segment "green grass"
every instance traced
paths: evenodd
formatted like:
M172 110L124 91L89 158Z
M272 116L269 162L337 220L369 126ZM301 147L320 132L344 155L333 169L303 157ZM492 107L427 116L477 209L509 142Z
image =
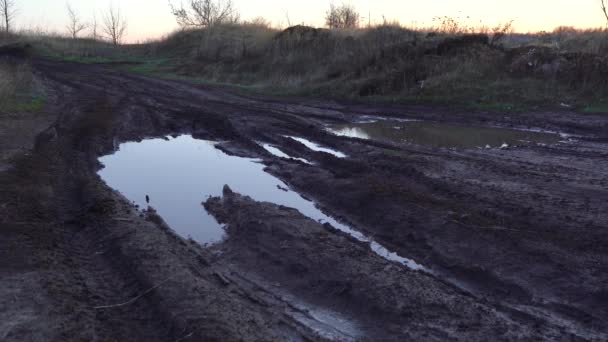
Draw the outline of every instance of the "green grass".
M538 106L530 105L524 105L515 103L507 102L481 102L483 103L476 102L472 102L467 105L468 108L477 110L482 111L498 113L505 112L512 112L517 113L525 111L531 108L535 108Z
M14 64L10 63L0 63L0 111L20 112L31 111L39 111L44 105L46 101L46 95L42 86L36 79L30 67L27 63Z
M585 113L608 113L608 103L604 102L598 102L596 103L592 103L588 105L582 107L582 111Z
M180 61L174 58L164 57L166 58L155 58L140 60L140 63L129 65L117 65L116 68L129 72L162 79L185 81L196 84L226 87L238 90L249 91L262 91L262 87L255 85L247 85L210 80L199 76L190 76L177 73L175 69L179 64Z
M43 108L47 101L46 95L33 95L31 96L21 96L18 98L5 99L1 101L0 106L0 111L21 112L35 112L39 111Z
M32 97L28 100L15 101L11 107L12 110L17 111L24 112L22 111L34 112L39 111L43 108L47 101L46 95L38 95Z
M89 56L67 55L46 55L45 57L55 60L62 61L78 63L87 64L119 63L137 63L142 62L142 59L136 56L126 55L120 55L104 57L100 56Z
M129 65L119 66L120 69L130 72L137 73L149 76L154 76L162 78L170 77L173 73L172 74L173 67L177 64L175 64L173 59L169 58L152 58L150 59L139 59L136 64Z

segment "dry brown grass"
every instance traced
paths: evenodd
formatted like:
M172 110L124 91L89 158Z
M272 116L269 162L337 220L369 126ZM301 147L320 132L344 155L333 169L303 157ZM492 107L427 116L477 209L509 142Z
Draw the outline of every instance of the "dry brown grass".
M425 30L409 29L392 22L368 28L334 30L295 26L282 31L267 27L249 27L245 25L233 25L214 28L214 32L196 31L180 31L155 44L158 54L171 57L177 73L184 76L203 78L208 81L249 85L279 92L348 97L370 97L421 102L435 101L449 103L459 102L476 107L558 106L563 103L581 106L606 98L608 91L608 70L605 66L608 59L608 30L576 30L569 28L559 28L554 31L531 34L512 34L510 24L491 29L479 30L457 26L458 22L450 21L446 24Z
M81 62L105 62L130 60L141 63L135 71L172 77L189 77L211 82L229 83L251 86L279 93L324 95L355 98L362 97L421 102L435 101L449 103L459 102L478 107L502 106L506 108L523 104L529 106L566 104L582 106L608 98L608 31L603 29L583 30L562 27L550 32L523 34L512 33L510 23L494 28L469 27L449 18L439 18L438 26L424 29L413 29L389 22L370 27L335 30L298 26L282 30L270 27L266 21L258 20L237 24L218 25L207 29L178 31L161 40L138 45L114 47L107 43L90 39L68 39L58 36L35 33L23 35L22 39L33 45L36 52L53 57ZM10 92L11 84L4 87Z

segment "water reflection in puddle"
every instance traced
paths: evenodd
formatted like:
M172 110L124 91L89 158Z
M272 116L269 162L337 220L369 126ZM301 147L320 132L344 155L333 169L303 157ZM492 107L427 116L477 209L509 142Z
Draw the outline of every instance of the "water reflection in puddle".
M310 201L305 199L294 191L285 191L288 187L285 183L264 171L265 166L255 159L230 156L215 148L214 142L195 139L186 135L175 138L163 139L149 139L139 143L133 142L121 144L117 153L99 158L105 167L99 173L100 177L111 187L119 191L127 198L142 207L146 207L146 195L150 196L150 203L173 229L182 236L189 237L202 244L214 243L222 240L225 232L221 225L207 212L200 203L210 196L221 196L223 187L226 183L236 192L249 196L258 201L270 202L297 209L303 214L322 223L326 222L361 241L370 242L373 251L385 258L400 263L413 269L425 269L413 261L391 252L362 234L324 214Z
M308 148L314 151L323 152L331 154L339 158L345 158L348 156L347 155L343 153L336 150L324 147L321 146L313 142L303 138L291 136L286 136L301 143L307 147Z
M311 162L303 158L292 157L278 148L273 146L269 144L261 144L264 149L273 155L279 157L279 158L290 159L299 161L303 162L307 164L312 164Z
M436 147L459 147L464 148L514 146L534 143L539 144L551 144L559 142L561 137L557 134L488 127L463 126L421 121L399 121L384 120L380 121L334 125L328 127L330 131L337 135L363 139L386 140L397 143L411 142L411 143Z

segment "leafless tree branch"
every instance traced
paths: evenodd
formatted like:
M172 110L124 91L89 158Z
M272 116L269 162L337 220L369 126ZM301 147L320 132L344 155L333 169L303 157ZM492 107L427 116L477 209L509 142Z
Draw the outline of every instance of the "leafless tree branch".
M16 0L0 0L0 17L2 20L2 27L6 33L10 33L13 28L13 24L17 13L16 4Z
M119 45L126 34L127 24L126 18L122 14L119 8L114 8L112 5L104 15L102 26L102 30L108 39L115 45Z
M94 12L91 23L91 36L93 40L97 40L99 39L98 24L97 20L97 16Z
M70 35L74 39L76 39L79 33L87 28L88 26L86 23L82 22L77 13L69 3L66 4L69 22L66 27Z
M606 18L606 24L608 27L608 8L607 10L608 4L608 0L600 0L601 4L601 8Z
M178 7L174 5L170 2L169 5L172 13L181 27L195 27L200 28L211 27L215 25L222 24L236 23L239 19L239 15L232 0L189 0L187 8L183 4Z
M290 21L289 11L287 10L285 10L285 15L287 22L288 27L292 27L291 20Z

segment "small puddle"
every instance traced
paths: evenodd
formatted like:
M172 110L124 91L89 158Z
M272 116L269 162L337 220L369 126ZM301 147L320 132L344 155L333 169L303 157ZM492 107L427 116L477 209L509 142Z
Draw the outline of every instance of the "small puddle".
M281 158L300 161L305 163L308 164L312 165L313 164L309 161L303 158L292 157L278 148L273 146L269 144L261 144L264 149L273 155L278 157Z
M127 198L143 208L147 207L146 195L150 196L150 204L177 233L184 237L192 239L202 244L211 244L221 241L224 237L225 232L222 226L202 207L201 202L212 196L221 196L224 185L228 184L233 191L249 196L258 201L269 202L297 209L304 215L321 223L327 223L363 242L369 242L372 250L379 255L389 260L394 261L416 270L426 269L412 260L397 255L366 236L326 215L317 208L313 202L305 199L296 192L290 190L284 182L264 171L265 166L258 160L227 155L215 147L215 142L195 139L187 135L183 135L176 138L160 139L150 139L139 142L131 142L120 144L119 148L114 154L102 157L100 161L105 167L99 171L100 177L111 187L119 191Z
M559 134L500 128L453 125L433 122L380 120L381 121L333 125L329 127L329 131L337 135L370 140L383 140L398 143L411 143L435 147L458 148L473 148L515 146L533 144L557 144L561 139Z
M347 155L339 151L321 146L311 141L304 138L291 136L285 136L287 137L297 141L301 143L307 147L308 148L314 151L323 152L331 154L339 158L345 158L348 156Z
M282 299L292 304L285 310L292 318L311 329L316 333L325 339L332 341L355 341L360 340L361 332L357 324L353 321L341 314L335 311L326 309L306 303L291 295L283 295Z
M319 309L308 309L308 315L296 312L291 313L292 317L299 322L313 330L313 331L324 339L331 341L358 341L360 333L355 324L343 318L338 314L331 311Z

